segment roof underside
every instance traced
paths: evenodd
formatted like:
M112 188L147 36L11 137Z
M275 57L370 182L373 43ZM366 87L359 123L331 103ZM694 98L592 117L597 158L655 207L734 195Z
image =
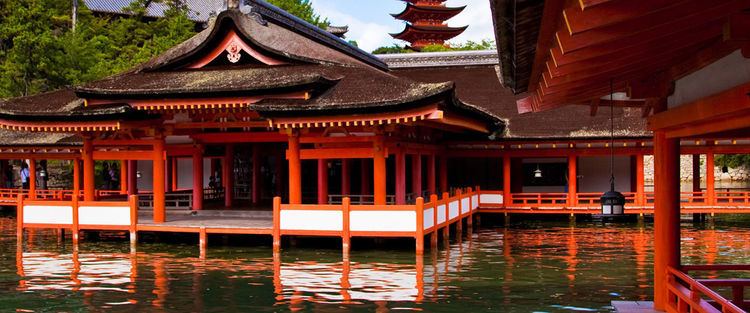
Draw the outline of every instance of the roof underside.
M468 26L459 27L439 26L431 26L407 24L405 28L402 32L395 34L391 34L391 36L397 39L408 41L413 41L423 39L448 40L461 34Z
M459 7L431 6L426 6L414 5L408 2L403 11L399 13L391 15L397 19L413 22L419 20L436 20L445 21L461 13L465 8L465 6Z
M603 102L602 97L613 92L623 92L628 100L611 104L643 107L644 116L651 112L664 109L666 97L670 95L673 82L739 49L750 52L746 42L750 35L750 2L743 0L721 0L713 1L695 0L673 1L635 0L577 1L551 0L545 1L515 0L492 0L499 47L504 68L503 75L505 83L517 93L528 91L529 95L518 102L519 110L542 111L570 104L590 104L594 112Z

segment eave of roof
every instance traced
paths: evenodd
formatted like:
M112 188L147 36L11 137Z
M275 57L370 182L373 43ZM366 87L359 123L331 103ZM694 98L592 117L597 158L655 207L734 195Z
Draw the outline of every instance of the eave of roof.
M445 38L451 38L456 36L460 34L468 28L468 26L457 27L443 26L426 26L420 25L406 24L405 29L399 33L390 33L391 36L397 39L402 39L411 34L440 35Z
M441 16L446 20L462 12L467 6L454 7L438 6L427 6L415 5L411 3L407 3L406 7L400 13L390 14L395 18L403 20L409 20L409 16L415 14L436 14Z
M375 55L388 65L390 69L419 68L450 67L459 66L484 66L488 65L497 66L499 62L498 54L496 50L478 50L474 51L458 51L436 52L408 53Z

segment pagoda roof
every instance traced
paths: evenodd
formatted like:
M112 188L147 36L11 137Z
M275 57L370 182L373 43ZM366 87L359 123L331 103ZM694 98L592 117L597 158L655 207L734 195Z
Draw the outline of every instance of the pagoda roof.
M207 29L156 57L126 72L78 86L33 96L0 101L0 127L25 130L80 131L117 130L123 122L159 119L162 110L193 108L233 108L258 112L262 117L333 116L398 112L426 106L435 106L439 109L461 114L484 124L490 132L503 128L503 122L486 110L460 101L455 95L454 84L450 82L423 83L392 75L383 61L326 32L261 1L245 0L245 6L224 11L210 22ZM35 120L40 126L27 123ZM74 121L84 126L69 124Z
M435 6L428 6L416 5L408 2L402 13L390 14L397 19L409 21L414 21L424 19L447 20L462 12L466 6L457 7Z
M419 25L407 24L404 30L399 33L391 33L390 35L395 38L407 41L410 41L418 39L425 39L429 38L431 39L448 40L457 36L467 29L469 26L457 27L441 26ZM421 38L414 38L414 36L418 36Z

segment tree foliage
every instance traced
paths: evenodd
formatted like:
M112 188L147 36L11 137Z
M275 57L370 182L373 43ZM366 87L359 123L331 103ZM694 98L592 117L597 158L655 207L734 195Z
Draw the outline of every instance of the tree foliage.
M732 168L737 168L741 167L750 168L750 155L746 154L727 154L723 155L715 155L715 164L718 166L726 166Z
M131 15L121 16L94 16L80 0L76 31L71 30L72 1L54 0L1 0L0 5L0 98L30 95L90 81L124 71L146 61L194 35L196 31L196 24L187 18L188 9L182 0L136 0L127 8ZM329 22L315 13L309 0L269 0L273 4L318 26L326 26ZM168 7L162 19L145 18L146 8L152 2L162 2Z
M324 29L329 25L329 21L316 13L313 8L310 0L268 0L268 2L312 24Z
M400 53L423 52L432 52L455 51L484 50L492 50L496 49L495 41L486 39L478 42L474 41L466 41L465 43L448 45L450 44L442 45L436 44L423 47L420 51L416 51L409 49L405 46L401 46L397 44L392 44L394 45L380 47L372 51L373 54L391 54Z

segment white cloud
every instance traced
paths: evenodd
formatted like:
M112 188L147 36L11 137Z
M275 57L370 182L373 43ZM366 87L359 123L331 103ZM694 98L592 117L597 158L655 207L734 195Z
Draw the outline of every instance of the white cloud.
M451 42L460 43L470 40L475 41L480 41L484 39L494 40L494 29L489 0L450 0L445 3L452 7L466 5L466 9L461 13L449 21L449 25L455 27L468 25L469 26L464 33L451 40Z
M389 33L389 26L371 22L364 22L352 15L344 13L329 5L330 3L318 1L315 7L316 12L332 21L336 25L349 25L349 30L346 35L346 39L356 41L361 49L369 52L379 47L392 44L393 40Z

